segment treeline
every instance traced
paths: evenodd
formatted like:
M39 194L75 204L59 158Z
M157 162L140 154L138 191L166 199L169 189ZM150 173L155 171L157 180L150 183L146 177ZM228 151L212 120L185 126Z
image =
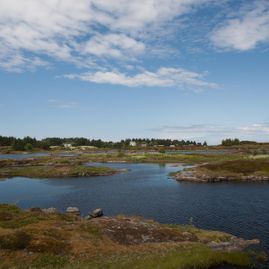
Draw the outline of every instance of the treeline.
M28 136L21 139L21 138L10 137L4 136L0 136L0 146L10 146L14 150L21 151L26 150L30 150L34 148L38 148L47 150L53 146L62 146L65 144L69 144L75 147L82 146L93 146L99 148L112 148L119 149L126 148L130 147L130 142L135 142L138 147L141 146L153 147L156 146L163 146L168 147L172 145L175 146L186 146L190 145L197 146L207 146L207 142L201 143L196 143L195 141L185 140L158 139L127 139L116 142L108 141L103 141L100 139L89 139L81 137L69 138L65 138L53 137L47 138L40 140Z
M226 139L222 140L222 141L221 145L224 146L231 146L246 145L250 145L257 144L257 142L253 141L241 141L238 139L237 138L233 139L227 138L229 139Z

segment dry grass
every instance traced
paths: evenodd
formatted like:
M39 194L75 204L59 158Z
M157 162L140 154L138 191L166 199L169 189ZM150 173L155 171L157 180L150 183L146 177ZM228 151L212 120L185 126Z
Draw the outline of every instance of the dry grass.
M36 268L48 268L81 269L85 268L102 269L106 268L115 269L127 268L132 269L164 269L207 268L212 265L224 262L239 265L245 265L251 263L248 254L241 252L214 251L208 247L207 243L212 241L221 242L229 240L232 236L226 233L206 231L189 226L162 225L156 222L136 217L119 217L111 218L105 217L89 220L83 220L75 216L56 214L47 215L41 212L29 212L23 211L14 206L0 205L0 257L1 261L0 268L13 268L17 269Z

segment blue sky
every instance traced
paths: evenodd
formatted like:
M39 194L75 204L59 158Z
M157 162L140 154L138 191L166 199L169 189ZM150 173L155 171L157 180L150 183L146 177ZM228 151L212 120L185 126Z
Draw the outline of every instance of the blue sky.
M212 144L219 143L223 138L230 137L261 141L269 141L269 111L268 107L269 93L269 1L263 0L138 0L134 1L122 0L116 1L104 0L26 0L0 0L0 134L22 137L28 135L40 138L51 136L80 136L110 140L118 140L123 138L146 137L206 140Z

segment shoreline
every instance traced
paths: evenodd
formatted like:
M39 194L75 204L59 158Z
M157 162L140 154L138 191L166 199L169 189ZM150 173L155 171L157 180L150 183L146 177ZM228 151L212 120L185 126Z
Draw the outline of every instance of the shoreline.
M181 268L208 268L214 265L219 265L224 263L241 266L250 266L256 256L245 250L250 246L260 244L258 239L246 240L224 232L203 230L190 225L173 225L161 224L152 220L148 220L141 217L125 216L108 217L103 215L103 211L99 209L92 211L89 217L81 218L78 208L68 207L66 213L62 214L53 208L46 209L34 208L22 210L13 205L0 204L0 256L2 264L5 268L18 268L22 261L26 268L52 268L56 258L61 261L56 268L107 268L119 269L128 268L132 269L139 268L154 268L167 269L173 264ZM46 263L39 267L35 265L43 260L46 259Z

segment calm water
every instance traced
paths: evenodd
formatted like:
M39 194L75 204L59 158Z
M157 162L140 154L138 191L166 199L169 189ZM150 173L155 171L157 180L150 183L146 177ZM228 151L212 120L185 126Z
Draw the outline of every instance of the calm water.
M28 153L22 154L24 153L12 154L0 154L0 159L13 159L17 160L31 158L39 157L43 157L52 155L52 154L45 152L41 152L39 153ZM76 156L80 155L75 153L61 152L63 153L53 154L57 156L68 157Z
M51 154L47 153L29 153L21 154L23 153L20 153L16 154L0 154L0 159L23 159L37 157L41 157L48 156Z
M269 184L224 183L216 184L202 184L180 183L168 178L169 173L183 168L170 165L146 164L108 164L113 167L130 169L129 172L113 176L104 177L44 180L21 178L16 178L0 181L0 203L17 203L21 208L36 207L56 207L62 211L69 206L78 206L84 215L94 208L102 207L106 215L126 214L131 215L141 215L147 218L152 218L164 223L171 223L186 224L190 222L199 227L226 231L248 239L257 238L262 239L262 246L265 250L269 251Z

